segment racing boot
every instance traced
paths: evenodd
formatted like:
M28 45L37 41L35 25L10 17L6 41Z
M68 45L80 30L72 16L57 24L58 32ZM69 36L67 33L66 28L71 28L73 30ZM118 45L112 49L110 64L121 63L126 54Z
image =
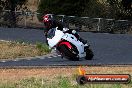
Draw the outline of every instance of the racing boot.
M87 42L87 40L85 40L80 37L79 40L81 42L85 45Z

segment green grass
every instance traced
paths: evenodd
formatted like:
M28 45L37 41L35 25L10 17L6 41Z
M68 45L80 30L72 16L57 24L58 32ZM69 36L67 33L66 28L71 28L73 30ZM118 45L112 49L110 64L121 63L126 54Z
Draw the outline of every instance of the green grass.
M14 83L0 83L0 88L131 88L132 86L132 82L129 84L89 84L81 85L77 84L74 76L71 78L66 77L62 76L60 76L53 79L49 79L51 80L48 79L40 78L35 78L33 77L25 79L19 80L18 82Z
M49 49L48 45L45 44L40 42L37 42L36 45L37 50L38 49L40 54L46 52L48 53L51 52L51 49Z

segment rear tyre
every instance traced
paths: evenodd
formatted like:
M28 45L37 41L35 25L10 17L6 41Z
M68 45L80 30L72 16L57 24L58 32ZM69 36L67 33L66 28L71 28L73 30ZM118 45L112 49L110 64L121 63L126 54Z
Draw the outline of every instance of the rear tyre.
M94 55L92 50L88 48L86 50L86 55L85 59L88 60L92 60L92 59Z
M60 48L60 52L61 52L63 56L72 61L79 61L78 53L77 55L76 52L70 49L65 45L61 45Z

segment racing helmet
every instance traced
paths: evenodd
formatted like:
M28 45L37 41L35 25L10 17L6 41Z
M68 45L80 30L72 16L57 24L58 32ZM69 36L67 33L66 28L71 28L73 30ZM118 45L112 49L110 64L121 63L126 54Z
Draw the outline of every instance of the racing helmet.
M47 14L43 16L43 22L48 22L52 20L53 20L53 15L51 14Z
M46 27L49 28L52 24L53 19L53 15L51 14L47 14L43 16L43 21Z

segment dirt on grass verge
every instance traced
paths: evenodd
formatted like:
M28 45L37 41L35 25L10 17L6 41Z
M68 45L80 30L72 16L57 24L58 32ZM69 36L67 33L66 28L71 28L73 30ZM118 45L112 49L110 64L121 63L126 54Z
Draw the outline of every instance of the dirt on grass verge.
M41 43L37 43L33 45L34 44L27 44L23 42L18 42L4 41L0 41L0 59L7 59L5 60L10 59L20 58L27 57L32 57L37 56L44 55L50 52L50 50L48 50L48 46L45 45Z
M64 68L49 68L33 69L0 69L0 80L1 82L4 81L2 82L6 81L10 81L14 80L17 81L25 78L29 78L33 77L38 78L42 78L46 79L51 80L58 76L65 76L70 78L71 76L75 75L79 75L78 67L70 68L71 67L68 67ZM90 66L89 68L88 66L86 67L87 66L83 67L86 71L87 74L128 74L132 75L132 66L126 67L96 67L96 66L94 67Z

